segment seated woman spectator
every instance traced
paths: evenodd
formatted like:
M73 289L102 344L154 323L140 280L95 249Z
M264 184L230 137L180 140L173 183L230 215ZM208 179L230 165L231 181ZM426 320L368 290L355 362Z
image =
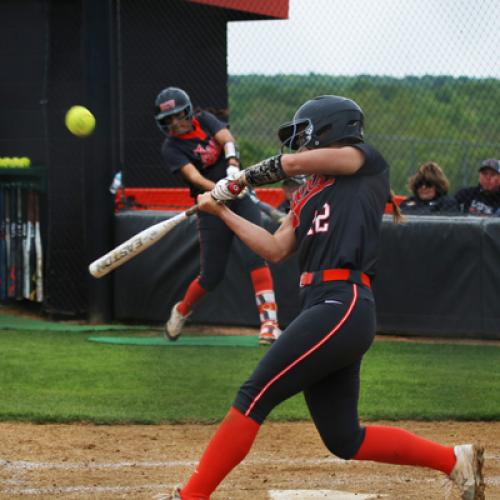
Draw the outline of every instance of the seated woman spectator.
M441 167L436 163L431 161L423 164L419 167L415 175L411 176L408 181L408 188L414 195L401 202L400 207L403 213L419 215L440 214L454 212L458 212L458 206L454 198L448 197L449 182Z

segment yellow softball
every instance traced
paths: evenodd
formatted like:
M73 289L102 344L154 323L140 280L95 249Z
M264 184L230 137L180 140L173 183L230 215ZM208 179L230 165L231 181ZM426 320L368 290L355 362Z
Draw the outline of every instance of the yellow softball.
M75 105L68 110L65 116L65 125L71 133L78 137L87 137L93 132L96 122L94 115L85 107L80 105Z

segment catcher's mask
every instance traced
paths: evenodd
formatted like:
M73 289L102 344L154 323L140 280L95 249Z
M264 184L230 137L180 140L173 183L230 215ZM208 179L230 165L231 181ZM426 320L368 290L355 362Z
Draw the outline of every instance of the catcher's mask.
M301 148L314 149L330 145L335 143L342 144L350 144L363 142L363 123L364 117L363 112L356 102L345 97L329 95L316 97L306 102L297 110L292 121L279 126L278 135L282 144L282 148L287 147L293 150L297 150Z

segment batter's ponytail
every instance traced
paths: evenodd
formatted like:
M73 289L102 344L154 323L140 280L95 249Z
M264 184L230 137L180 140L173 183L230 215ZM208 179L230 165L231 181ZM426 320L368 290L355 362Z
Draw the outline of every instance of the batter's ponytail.
M396 203L395 195L392 189L391 188L388 202L392 205L393 213L393 221L396 225L397 224L404 222L404 219L399 206L397 202Z

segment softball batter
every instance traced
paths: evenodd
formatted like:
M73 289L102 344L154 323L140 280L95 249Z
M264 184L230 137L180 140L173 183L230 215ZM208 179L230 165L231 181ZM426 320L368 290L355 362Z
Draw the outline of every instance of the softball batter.
M362 356L369 349L375 334L375 305L370 285L375 277L380 228L385 204L390 197L388 164L374 148L363 142L363 111L354 101L339 96L321 96L308 101L299 108L291 122L280 127L279 136L283 143L299 153L278 155L244 171L240 180L220 180L213 191L197 197L201 210L217 216L257 253L268 261L280 261L296 250L299 254L301 270L302 312L287 328L262 359L251 376L241 387L230 410L206 449L195 472L183 488L178 488L171 498L208 499L219 483L248 453L261 424L275 406L299 392L303 392L311 415L325 445L334 454L344 459L367 460L432 468L447 474L460 491L463 499L482 499L484 486L481 472L483 449L473 445L445 446L419 437L402 429L383 426L360 426L357 410ZM297 174L309 175L308 181L294 195L289 216L274 235L236 215L229 207L214 202L233 199L242 184L259 185ZM394 203L396 219L400 213Z
M212 189L217 181L227 176L233 177L240 172L239 161L233 136L225 124L217 119L214 115L206 111L194 114L191 100L186 92L176 87L167 87L156 98L155 119L161 131L167 135L162 146L162 156L173 173L179 172L190 187L192 197ZM194 306L206 293L214 289L223 278L233 240L234 234L220 219L208 213L199 212L197 216L201 256L200 261L200 275L191 282L182 300L172 307L170 318L165 325L165 336L170 340L175 340L180 336L182 329ZM260 319L259 343L264 345L273 343L281 332L278 326L277 310L271 273L265 261L238 241L237 250L243 262L249 270L255 293L255 298ZM258 225L261 223L260 211L247 196L242 196L230 202L231 210Z

